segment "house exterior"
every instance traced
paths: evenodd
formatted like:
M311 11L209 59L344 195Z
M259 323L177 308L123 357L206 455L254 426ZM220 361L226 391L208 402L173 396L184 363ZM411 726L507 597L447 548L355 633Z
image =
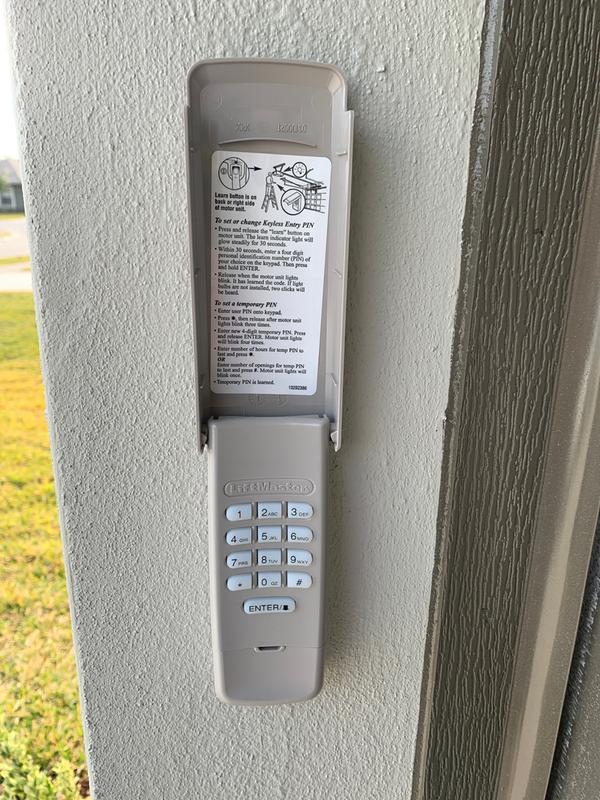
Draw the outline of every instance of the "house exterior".
M15 159L4 159L0 161L0 176L3 180L3 186L0 191L0 213L4 211L20 212L24 212L24 204L22 187L20 162Z

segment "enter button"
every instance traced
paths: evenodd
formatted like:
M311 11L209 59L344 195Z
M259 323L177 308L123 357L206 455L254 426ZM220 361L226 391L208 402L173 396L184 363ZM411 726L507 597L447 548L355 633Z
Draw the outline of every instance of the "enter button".
M251 598L244 601L243 607L245 614L285 613L289 613L294 611L296 606L294 599L286 597L265 597L263 598Z

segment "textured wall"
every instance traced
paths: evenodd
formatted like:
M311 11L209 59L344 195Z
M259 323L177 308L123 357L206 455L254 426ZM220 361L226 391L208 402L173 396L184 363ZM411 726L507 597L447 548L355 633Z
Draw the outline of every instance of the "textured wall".
M349 0L289 2L109 2L12 0L10 7L28 207L30 211L36 294L65 551L68 567L89 754L96 800L219 798L409 798L434 545L444 409L446 403L471 117L477 76L482 7L477 0L386 3ZM337 62L350 82L350 106L357 112L349 298L344 447L332 464L328 658L324 691L315 702L292 707L241 709L220 705L213 696L208 610L205 463L195 449L182 109L187 68L197 59L232 55L293 57Z

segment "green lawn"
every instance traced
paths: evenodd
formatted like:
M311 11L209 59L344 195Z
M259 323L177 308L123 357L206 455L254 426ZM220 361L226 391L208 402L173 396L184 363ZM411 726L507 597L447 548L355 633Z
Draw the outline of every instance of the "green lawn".
M20 219L24 217L24 212L0 212L0 222L3 220L9 220Z
M0 267L20 263L26 263L30 262L30 255L21 255L19 256L14 256L4 257L0 258Z
M4 800L72 800L89 795L84 759L68 605L54 491L32 298L31 294L0 294L0 797Z

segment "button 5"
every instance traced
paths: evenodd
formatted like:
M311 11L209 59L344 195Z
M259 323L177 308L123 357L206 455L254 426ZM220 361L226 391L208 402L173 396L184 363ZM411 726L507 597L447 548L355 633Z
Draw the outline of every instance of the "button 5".
M267 598L253 598L245 600L243 606L245 614L281 613L290 613L294 611L296 606L295 602L292 598L286 597L271 597Z
M231 553L227 555L226 563L229 568L233 568L235 569L252 566L252 551L240 551Z
M246 504L238 504L227 507L226 512L226 518L230 521L248 520L252 519L252 506L251 502Z
M287 517L294 519L307 519L313 516L313 508L310 504L302 502L288 502L287 507Z
M259 543L280 542L282 539L282 526L258 526L257 531L257 539Z
M251 589L253 584L252 578L252 574L231 575L228 579L226 584L229 591L235 591Z
M287 572L287 588L309 588L312 584L312 578L309 573L297 572Z
M308 566L312 563L312 556L309 551L296 549L287 549L287 565Z
M257 515L259 519L276 518L282 518L282 502L258 502L257 507Z
M287 525L287 540L292 542L307 543L312 541L313 537L313 533L310 528L301 526L293 526Z

